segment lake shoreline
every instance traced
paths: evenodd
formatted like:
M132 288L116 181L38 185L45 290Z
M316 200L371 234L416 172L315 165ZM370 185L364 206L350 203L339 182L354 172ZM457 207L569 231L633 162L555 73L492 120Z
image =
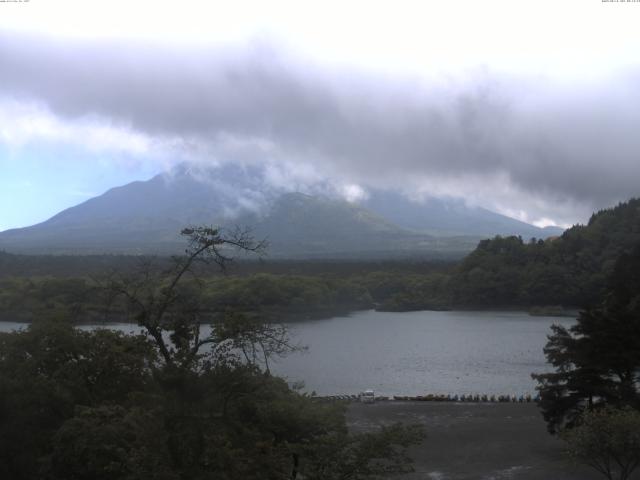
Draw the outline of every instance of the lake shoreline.
M293 311L285 309L268 309L261 311L254 311L240 312L250 315L262 316L267 323L295 324L302 322L317 320L328 320L338 317L348 317L355 314L370 312L391 313L440 312L477 312L488 313L492 312L501 313L525 313L533 317L577 318L580 309L576 307L538 306L510 306L502 307L454 306L413 309L388 309L382 306L377 306L373 308L365 308L353 309L336 307L308 312ZM101 325L136 324L127 320L126 315L111 314L112 320L101 320L105 315L92 312L87 319L72 321L73 325L83 326L92 325ZM0 312L0 323L11 323L30 324L34 321L33 314L26 315L15 312ZM207 312L213 316L222 314L220 312Z

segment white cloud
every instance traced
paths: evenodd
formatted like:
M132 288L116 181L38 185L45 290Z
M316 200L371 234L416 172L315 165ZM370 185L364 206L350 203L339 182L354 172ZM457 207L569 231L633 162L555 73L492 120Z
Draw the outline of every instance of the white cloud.
M69 143L115 163L150 156L163 167L185 159L205 165L226 162L266 164L267 178L274 187L295 190L327 189L327 181L348 199L364 195L368 186L393 187L418 198L425 195L452 196L538 224L552 220L564 224L584 219L592 209L637 194L638 162L638 51L640 44L637 6L578 1L407 2L400 7L396 3L326 2L311 5L294 2L229 3L71 2L31 2L22 10L3 10L0 29L45 32L52 38L0 32L0 68L5 74L0 89L0 142L15 148L37 141Z
M348 184L342 186L339 190L342 195L348 202L355 203L360 202L367 199L369 195L360 185L354 184Z
M94 153L106 151L113 151L136 155L149 155L154 148L156 141L145 135L125 127L116 125L108 119L90 115L71 120L64 120L53 114L49 110L34 102L23 102L7 99L0 99L0 142L11 148L19 148L33 142L57 142L79 146L88 151Z
M90 2L83 0L57 0L53 2L32 1L27 5L4 5L0 21L0 29L32 31L58 36L89 38L132 38L167 44L200 45L227 44L268 37L297 52L300 56L331 64L356 65L381 71L409 71L429 76L445 74L480 65L488 65L496 70L545 74L583 78L602 70L635 62L640 40L637 27L640 11L637 4L609 3L596 0L540 0L527 2L508 0L458 0L454 2L413 0L372 2L367 0L308 2L292 0L238 0L231 2L192 0L177 2L153 0Z

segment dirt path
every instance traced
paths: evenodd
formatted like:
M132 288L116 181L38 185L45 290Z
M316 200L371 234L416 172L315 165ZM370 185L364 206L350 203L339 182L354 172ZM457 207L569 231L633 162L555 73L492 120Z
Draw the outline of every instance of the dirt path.
M415 461L416 472L402 478L409 479L458 480L476 479L489 480L509 479L538 480L595 480L602 478L587 467L577 466L568 462L563 454L564 443L547 433L544 422L535 404L486 403L390 402L370 404L353 403L348 409L348 422L353 431L363 431L400 421L404 423L419 423L424 425L427 437L421 446L412 448L411 454Z

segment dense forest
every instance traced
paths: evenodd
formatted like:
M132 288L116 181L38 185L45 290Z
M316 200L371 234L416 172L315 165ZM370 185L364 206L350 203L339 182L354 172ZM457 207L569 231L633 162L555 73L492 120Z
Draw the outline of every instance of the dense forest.
M211 261L221 266L226 262L218 247L231 243L252 252L252 243L221 237L216 230L204 228L190 233L191 243L186 255L175 259L171 269L153 270L144 265L131 274L112 276L102 285L112 301L118 298L144 333L137 335L102 329L86 331L72 327L64 311L55 319L37 317L27 329L0 334L0 477L18 480L211 479L358 479L411 471L411 462L405 453L408 446L419 442L423 435L421 427L393 424L369 433L352 433L347 430L344 404L328 404L301 393L270 373L268 360L296 351L284 327L227 310L210 334L201 334L200 325L213 322L199 294L205 285L193 284L197 260Z
M291 320L326 317L361 309L384 308L388 301L409 292L425 294L437 291L434 282L451 271L454 265L446 262L299 262L238 262L228 267L226 275L202 265L197 282L203 284L201 303L212 313L220 313L229 308L275 320ZM122 305L111 303L104 296L103 284L114 274L125 275L134 271L142 264L148 263L156 272L170 268L171 261L164 258L149 259L126 257L88 257L85 266L76 257L35 257L0 254L0 259L7 267L0 276L0 320L29 321L35 318L64 316L75 322L94 322L126 319L127 313ZM23 262L34 275L18 275L20 266ZM33 261L37 258L43 261L38 265ZM395 309L394 304L389 303L390 309Z
M476 250L466 257L452 278L452 303L457 305L502 306L516 305L523 306L559 304L573 306L586 306L600 297L605 287L606 279L611 273L618 258L640 243L640 199L632 199L613 208L600 211L592 215L587 225L577 225L565 231L560 237L543 240L532 239L527 242L518 237L497 238L481 241Z

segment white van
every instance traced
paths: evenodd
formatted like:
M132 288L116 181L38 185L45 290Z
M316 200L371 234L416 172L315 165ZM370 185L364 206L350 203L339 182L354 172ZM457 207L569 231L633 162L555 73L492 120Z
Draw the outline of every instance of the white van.
M375 401L375 395L373 390L366 390L360 394L360 401L363 403L374 403Z

